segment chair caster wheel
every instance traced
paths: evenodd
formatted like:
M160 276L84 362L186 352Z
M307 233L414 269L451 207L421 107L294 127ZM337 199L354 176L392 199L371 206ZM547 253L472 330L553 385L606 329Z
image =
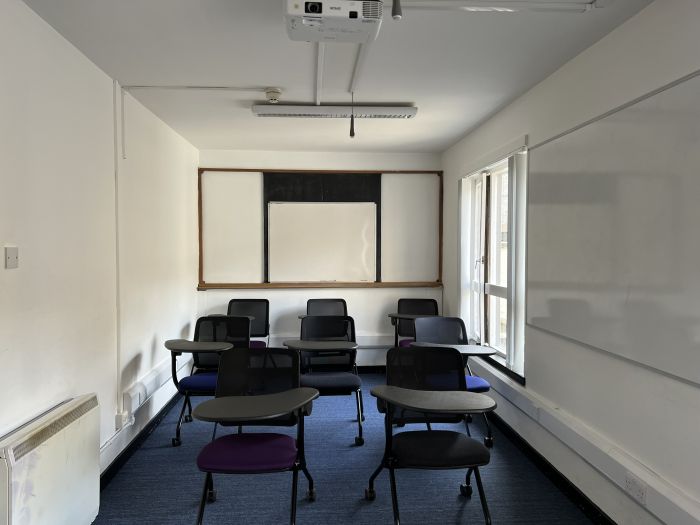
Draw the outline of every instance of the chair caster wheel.
M184 421L185 423L189 423L193 421L193 419L191 415L185 415L184 417Z
M215 489L211 489L207 491L207 503L211 503L215 502L217 498L217 494Z
M173 447L179 447L181 444L181 440L178 438L172 438L172 439L171 443Z
M489 448L492 448L494 443L494 440L492 436L488 436L484 438L484 445Z
M374 501L376 498L376 493L374 489L370 489L369 488L365 489L365 494L364 496L366 501Z
M364 443L364 438L362 437L355 437L355 441L354 441L356 446L362 446Z
M471 485L461 484L460 487L460 494L465 497L467 498L471 497L473 490L472 486Z
M312 502L316 500L316 493L315 489L311 489L307 491L306 497L309 502Z
M361 419L363 423L366 419L364 415L363 415Z

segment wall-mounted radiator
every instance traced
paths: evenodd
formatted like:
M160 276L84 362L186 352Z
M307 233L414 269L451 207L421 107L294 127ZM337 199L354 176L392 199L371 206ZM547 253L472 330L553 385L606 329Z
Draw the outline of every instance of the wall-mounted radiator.
M66 401L0 439L0 525L80 525L93 523L99 509L99 410L97 398L93 393Z

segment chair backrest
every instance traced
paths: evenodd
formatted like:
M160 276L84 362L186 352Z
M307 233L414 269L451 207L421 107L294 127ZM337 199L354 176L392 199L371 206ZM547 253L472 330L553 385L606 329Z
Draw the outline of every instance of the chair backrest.
M216 397L250 395L273 394L299 387L299 371L300 361L298 351L286 348L242 348L223 352L220 359L216 392Z
M249 317L213 315L198 318L195 327L194 340L202 342L219 341L223 341L232 343L236 347L248 348L250 341L250 321ZM198 353L193 355L194 364L199 369L217 369L219 361L219 354L215 353Z
M346 301L341 298L327 298L325 299L311 299L307 300L307 315L328 316L339 316L337 315L347 316L347 308Z
M301 322L301 334L300 339L311 341L356 341L355 327L353 318L349 316L305 316ZM302 361L301 365L303 374L314 371L355 371L356 357L356 349L349 349L345 350L328 350L309 352L305 351L301 352Z
M462 356L458 350L444 347L393 347L387 353L387 364L386 368L387 384L404 388L416 390L466 391L466 383Z
M300 386L300 358L298 352L292 349L268 347L269 348L243 348L230 350L221 354L217 378L216 397L272 394L286 391ZM263 422L259 421L241 422L241 425L289 426L297 424L297 418L293 413L279 417L268 419ZM310 405L307 409L307 415L311 413Z
M251 325L251 337L269 337L269 301L266 299L231 299L228 304L227 316L252 316Z
M399 298L397 308L397 313L410 314L415 314L438 315L438 305L436 299L416 298ZM398 320L398 335L404 337L415 337L414 324L412 320Z
M414 324L415 326L415 341L420 342L446 344L468 344L468 339L465 325L462 319L457 317L426 317L416 319Z
M338 340L355 342L356 338L354 321L352 317L345 315L309 315L301 319L301 330L300 339L309 341Z

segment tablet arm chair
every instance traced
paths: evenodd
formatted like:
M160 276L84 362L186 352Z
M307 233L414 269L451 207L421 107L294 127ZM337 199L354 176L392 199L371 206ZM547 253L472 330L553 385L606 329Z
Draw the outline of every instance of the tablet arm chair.
M435 299L419 298L399 298L397 306L397 313L402 314L425 315L437 316L439 314L437 301ZM399 346L409 346L415 339L415 330L413 320L400 319L396 320L392 320L392 323L398 323L398 336L404 338L399 341Z
M484 412L493 410L496 405L492 399L482 394L474 394L463 391L434 391L444 389L439 387L457 384L464 385L463 365L461 355L457 350L446 348L421 347L420 349L394 348L390 349L387 356L387 385L376 387L371 391L385 417L385 447L382 461L370 478L364 498L372 502L376 497L374 481L384 468L389 469L394 525L400 525L398 501L395 476L395 469L466 469L465 483L459 486L461 495L468 498L472 495L471 475L474 474L486 525L492 523L480 475L479 468L488 464L490 460L490 450L479 442L464 434L449 430L424 430L393 433L396 417L405 412L422 415L426 422L441 421L444 416L461 416L469 412Z
M465 325L462 319L457 317L427 317L414 320L416 342L447 344L455 344L464 345L468 344L468 338ZM490 384L487 380L472 373L467 359L465 365L467 371L466 380L467 391L477 393L484 393L490 391ZM491 428L486 414L484 412L483 417L487 432L484 442L489 448L493 445L493 437Z
M174 447L181 445L181 429L183 421L187 423L192 422L192 407L190 398L194 396L213 396L216 390L217 374L220 355L215 352L193 353L193 366L188 376L178 380L177 374L176 353L171 353L171 359L172 379L178 391L184 398L176 428L176 434L171 442ZM245 317L214 315L199 317L195 325L194 342L229 342L236 348L240 347L244 348L248 347L250 339L250 319Z
M304 418L310 411L312 400L318 397L318 391L307 388L299 388L299 357L296 351L284 348L251 348L228 351L222 354L219 369L219 379L216 390L216 399L232 402L234 406L223 415L207 411L206 402L195 409L195 417L207 421L219 421L237 425L253 424L258 426L279 425L297 425L296 439L289 435L271 432L257 432L241 434L230 434L214 439L201 450L197 458L198 469L206 474L198 515L197 524L202 525L206 503L216 501L213 474L254 474L292 471L292 493L290 523L295 524L296 514L298 474L301 469L308 482L307 500L315 500L313 480L307 468L304 447ZM245 408L245 397L258 396L256 410Z
M233 299L228 302L227 315L232 316L251 316L251 338L264 338L265 341L251 339L250 343L250 347L266 347L269 343L270 328L269 321L269 301L266 299Z
M360 446L364 444L362 423L364 419L362 393L362 382L359 376L356 364L356 349L301 351L302 364L301 385L317 389L321 396L350 395L355 394L358 428L358 435L354 438L355 445ZM345 341L356 342L354 319L348 316L305 316L301 322L301 340L314 341Z

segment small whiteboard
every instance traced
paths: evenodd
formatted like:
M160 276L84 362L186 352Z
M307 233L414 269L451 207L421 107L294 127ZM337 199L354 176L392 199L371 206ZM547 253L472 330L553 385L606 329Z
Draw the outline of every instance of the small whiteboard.
M270 202L268 210L269 216L268 238L269 260L269 282L374 282L376 278L376 260L377 212L375 203L359 202Z

